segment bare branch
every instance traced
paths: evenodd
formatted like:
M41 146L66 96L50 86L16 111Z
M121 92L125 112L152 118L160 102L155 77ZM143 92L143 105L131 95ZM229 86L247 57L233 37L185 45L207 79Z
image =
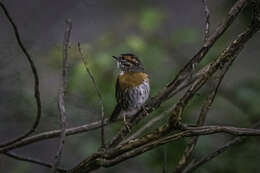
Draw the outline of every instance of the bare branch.
M66 133L66 111L64 101L65 92L67 87L68 66L68 49L71 32L72 28L72 24L71 20L67 19L65 23L66 23L65 27L65 31L63 45L63 55L62 75L62 83L59 90L58 99L58 106L60 114L60 122L61 132L60 137L59 144L56 155L55 154L54 161L52 167L52 173L55 173L58 166L60 162L64 145L65 141Z
M220 126L211 126L193 127L189 127L184 131L179 133L179 135L173 134L175 135L165 136L171 133L178 128L179 121L183 113L186 106L194 95L217 71L236 59L238 55L241 51L249 39L259 30L260 26L260 22L254 21L255 23L249 27L246 31L239 35L237 39L232 42L221 54L221 55L210 64L206 66L201 70L202 76L194 82L190 88L186 92L182 98L178 101L175 107L171 113L171 116L167 124L165 124L156 129L152 132L147 134L142 137L133 140L121 145L116 146L109 150L104 153L100 152L94 154L80 163L74 168L69 172L76 173L89 172L96 169L100 168L101 166L106 167L114 165L128 159L166 143L173 140L179 139L184 137L188 137L202 135L207 135L215 133L228 133L228 134L241 136L242 135L260 135L260 130L253 129L239 128ZM105 160L110 159L112 160Z
M52 165L46 162L42 161L41 160L29 157L27 157L17 154L13 152L8 152L3 155L5 155L11 158L23 161L32 163L46 167L51 168L52 166ZM62 173L65 173L66 171L65 169L61 168L57 168L57 172L58 171Z
M197 168L203 164L211 160L215 157L227 150L227 149L235 144L238 144L242 142L246 138L237 137L215 151L207 156L199 160L194 163L193 161L192 164L181 167L184 168L179 172L192 172ZM256 2L254 8L254 13L252 23L252 27L256 26L254 25L259 25L260 21L259 18L255 17L258 16L260 14L259 11L259 7ZM228 70L233 61L226 67L226 70L224 72ZM255 128L260 125L259 121L255 126ZM220 77L224 75L224 74L220 76ZM252 3L254 3L253 0ZM259 1L258 2L259 4Z
M119 145L122 145L130 141L130 140L134 140L133 139L138 137L139 136L146 130L149 128L155 123L161 120L167 115L169 115L169 114L171 110L171 109L168 110L155 117L147 122L143 127L139 129L133 134L126 139L119 143Z
M248 138L246 137L235 137L235 138L229 141L228 142L211 153L196 161L189 165L184 171L186 173L190 173L192 172L202 165L212 160L216 157L228 150L230 148L243 142ZM256 122L255 128L259 127L260 126L260 122L258 122L257 124Z
M102 96L100 90L99 90L96 82L95 79L90 70L88 67L88 65L87 60L85 60L80 44L80 42L78 42L78 50L83 63L84 63L85 68L88 74L89 75L94 86L99 99L99 103L101 106L101 147L104 147L105 146L104 131L104 108Z
M196 124L198 125L196 126L200 126L204 125L206 118L207 115L211 106L214 101L219 87L225 75L229 68L232 64L235 59L234 59L228 63L223 69L220 69L220 74L217 76L216 81L216 86L212 88L209 95L208 95L207 99L202 106L201 111ZM175 169L173 172L176 173L181 173L191 162L192 155L196 145L199 138L200 137L195 137L191 138L186 148L185 148L184 152Z
M204 6L205 20L204 36L204 41L205 43L208 39L210 34L209 35L210 25L210 12L208 8L206 0L202 0L203 6Z
M145 106L146 112L150 113L157 108L164 102L174 95L172 95L171 94L176 91L177 88L187 80L191 76L190 73L205 56L206 54L218 39L226 30L233 22L240 12L242 8L246 5L248 0L238 0L233 6L230 10L229 9L228 15L224 21L217 27L215 31L204 44L203 46L192 58L180 71L176 76L173 81L168 84L163 90L149 101ZM109 145L109 147L113 147L120 143L128 134L129 132L127 128L123 127L122 128L118 134L112 140ZM132 126L138 123L146 114L144 111L139 111L130 121Z
M16 26L4 4L1 2L0 1L0 6L4 12L4 13L12 27L15 34L16 40L19 46L26 57L28 61L31 68L34 79L34 95L37 107L36 119L35 120L32 126L28 131L16 138L1 144L0 145L1 148L15 143L27 137L33 133L36 129L37 128L41 118L41 103L39 87L39 79L37 70L35 65L30 55L26 49L22 42L19 34L18 29Z
M14 149L30 144L31 144L44 140L55 138L60 136L61 132L61 131L59 128L58 130L54 130L41 133L40 133L36 135L25 138L20 141L16 143L3 148L0 148L0 153L3 153L8 151ZM93 130L99 129L101 126L101 121L98 121L90 123L80 126L74 127L67 129L66 130L66 136L69 136L77 134L82 133ZM109 122L108 119L105 119L104 122L104 126L108 125Z
M72 169L67 172L70 173L81 173L90 172L97 169L101 167L110 167L114 165L136 156L153 149L164 144L181 139L185 137L190 137L194 136L207 135L219 133L224 133L241 136L245 135L252 136L260 136L260 130L256 129L244 128L240 128L225 126L203 126L201 127L188 127L188 130L183 131L175 134L160 138L151 141L140 146L140 141L142 144L142 138L129 143L119 147L113 148L104 152L95 153L87 159L82 161L79 165Z

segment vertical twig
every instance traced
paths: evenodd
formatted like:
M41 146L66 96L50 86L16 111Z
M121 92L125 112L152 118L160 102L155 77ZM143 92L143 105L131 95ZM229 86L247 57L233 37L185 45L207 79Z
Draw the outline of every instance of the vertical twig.
M206 0L202 0L203 5L204 7L205 21L204 36L204 42L205 42L207 41L209 37L210 23L210 12L208 8Z
M207 114L215 98L217 91L224 76L225 72L225 69L222 73L222 75L216 80L217 82L216 86L211 90L209 95L207 99L202 106L201 111L199 117L197 121L197 125L199 126L203 125L206 119ZM189 142L186 148L185 149L183 154L176 167L174 171L175 173L179 173L183 171L188 164L190 163L193 153L194 150L198 140L198 137L193 137ZM205 44L208 39L209 35L210 19L210 12L207 5L206 0L202 0L203 5L204 9L205 18L204 37L204 42Z
M224 145L208 155L198 160L191 163L189 163L183 172L188 173L192 172L203 164L213 159L220 154L226 151L230 147L243 142L246 138L244 137L237 137L224 144ZM252 3L254 8L253 13L252 27L254 25L259 25L260 18L259 17L260 12L259 9L259 0L258 0L250 2ZM229 62L229 64L224 68L223 73L224 74L220 74L220 79L221 81L226 72L232 64L235 59ZM205 121L205 116L204 118L203 116L199 118L198 122L202 122ZM256 128L259 126L260 122L259 122L255 124L254 128ZM207 111L206 109L204 112ZM259 28L258 26L257 28Z
M204 125L208 112L214 100L219 87L224 76L227 70L226 69L222 71L221 76L217 79L217 83L210 93L207 99L202 106L201 111L196 124L198 125L196 126L200 126ZM197 136L192 138L191 139L188 144L184 151L184 152L175 169L173 172L176 173L181 173L191 162L192 155L196 145L199 137Z
M16 40L19 46L26 57L30 65L34 79L34 95L37 107L37 111L36 118L31 128L26 132L22 135L16 138L1 144L0 143L0 147L5 147L9 145L13 144L25 138L34 132L37 127L38 127L41 117L41 103L39 87L39 79L37 69L30 55L26 49L22 42L17 28L8 11L2 2L0 2L0 6L4 12L4 13L12 27L15 34Z
M71 31L72 27L72 23L71 20L67 19L66 21L64 38L63 45L63 50L62 77L62 83L59 90L58 99L58 106L60 114L60 121L61 131L59 144L57 152L55 156L53 165L52 166L52 173L55 173L58 166L60 162L64 145L66 133L66 112L64 102L64 97L67 86L67 82L68 66L68 49Z
M88 67L88 64L86 59L85 61L84 55L81 48L80 43L79 41L78 44L78 50L83 63L87 72L90 77L95 89L99 99L99 103L101 106L101 146L102 148L105 147L104 126L104 108L102 96L100 91L95 80L95 79L90 70Z
M229 9L228 15L220 25L216 28L215 32L211 34L211 35L207 41L203 46L190 60L178 73L171 82L169 82L165 88L158 94L151 99L146 106L145 106L149 113L153 111L153 108L157 108L164 102L173 96L172 92L175 92L177 88L179 88L180 84L184 84L182 83L187 80L193 70L203 59L207 53L212 47L215 43L223 34L229 27L234 21L240 12L242 8L246 5L248 0L239 0ZM124 127L122 127L116 136L113 137L108 147L114 147L120 143L129 133L127 129ZM140 111L135 115L140 115L132 122L131 123L132 126L138 123L144 116L144 112Z
M184 171L184 173L190 173L194 171L202 165L212 160L221 154L225 152L232 147L236 145L240 144L245 141L249 137L241 136L242 137L238 136L240 137L236 137L225 143L225 144L214 151L203 157L195 161L188 166ZM252 127L254 128L258 128L260 126L260 122L258 122Z

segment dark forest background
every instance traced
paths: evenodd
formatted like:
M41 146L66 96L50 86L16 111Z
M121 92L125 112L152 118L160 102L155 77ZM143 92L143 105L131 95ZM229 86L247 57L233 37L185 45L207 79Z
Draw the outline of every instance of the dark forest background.
M41 132L59 128L59 121L57 103L58 88L61 81L60 77L62 54L62 44L64 33L64 21L68 18L72 19L73 26L69 54L69 76L68 91L65 98L66 102L68 127L80 125L100 119L100 107L95 90L77 51L77 42L81 42L81 47L88 56L88 63L104 99L105 113L107 118L115 106L114 90L115 82L118 72L111 56L123 53L133 53L140 57L151 80L151 96L158 92L160 88L167 84L179 70L203 44L204 27L205 17L201 1L188 0L178 1L166 0L162 1L156 0L131 1L107 0L51 1L29 0L24 1L12 0L4 1L17 26L25 46L32 56L39 72L43 112L42 119L37 132ZM0 141L2 142L23 133L30 126L34 119L36 110L33 98L33 78L25 58L17 44L11 27L1 10L0 15ZM219 124L246 127L259 119L260 107L260 83L259 52L260 38L258 33L246 46L225 77L219 92L208 116L206 124ZM205 173L234 172L238 173L253 172L259 172L260 148L260 139L252 137L247 142L232 148L194 172ZM135 158L108 169L101 169L96 172L130 172L157 173L162 171L163 155L163 150L167 149L167 164L169 171L175 167L185 147L185 139L155 149ZM67 137L61 163L61 167L70 168L99 148L100 144L99 130ZM205 64L214 58L248 25L250 17L249 10L245 8L237 19L210 51L201 65ZM51 139L14 150L18 153L51 162L56 152L58 139ZM0 172L9 173L24 173L33 172L42 173L48 170L40 166L14 160L0 154ZM232 137L225 135L201 136L195 152L195 157L199 157L213 150ZM211 14L211 28L215 28L225 17L228 10L235 1L211 0L208 4ZM205 94L202 89L199 94L195 96L185 113L184 122L194 122ZM121 122L105 127L107 140L121 128ZM151 115L155 116L177 101L175 97Z

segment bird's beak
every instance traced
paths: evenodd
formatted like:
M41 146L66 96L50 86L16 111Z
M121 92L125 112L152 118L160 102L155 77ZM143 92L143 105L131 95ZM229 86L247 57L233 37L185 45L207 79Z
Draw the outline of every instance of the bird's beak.
M119 61L119 57L113 56L112 56L115 60Z

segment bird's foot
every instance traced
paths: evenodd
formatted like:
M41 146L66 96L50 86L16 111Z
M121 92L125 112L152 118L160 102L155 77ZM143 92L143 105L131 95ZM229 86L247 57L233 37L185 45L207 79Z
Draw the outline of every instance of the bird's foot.
M124 124L126 128L128 131L129 132L131 132L130 124L127 122L126 115L124 115L123 118Z
M146 109L145 106L142 106L142 108L146 117L147 115L148 117L149 113Z

